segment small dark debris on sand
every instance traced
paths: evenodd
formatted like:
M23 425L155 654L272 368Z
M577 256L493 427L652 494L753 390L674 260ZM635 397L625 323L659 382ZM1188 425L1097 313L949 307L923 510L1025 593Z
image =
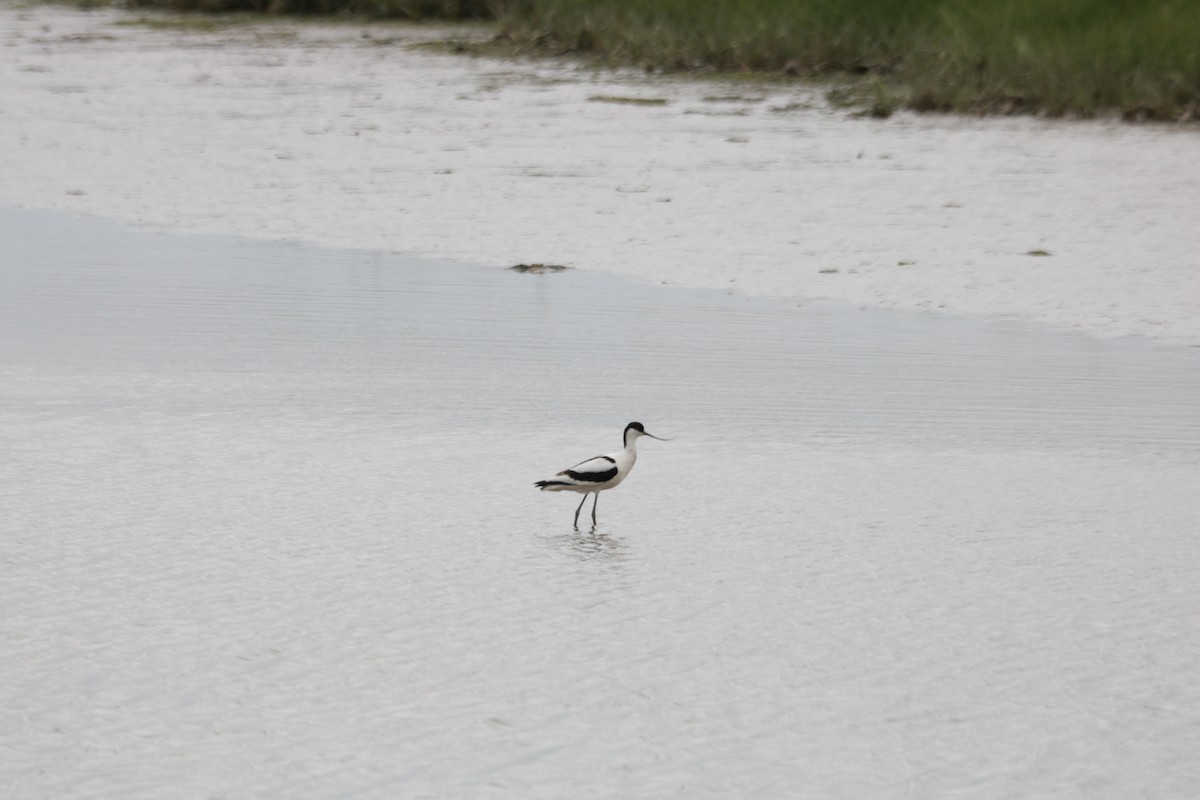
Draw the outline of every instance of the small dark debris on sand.
M616 104L620 104L642 106L665 106L669 104L669 100L665 98L628 97L624 96L603 95L588 97L588 101Z
M507 269L521 273L541 274L564 271L570 268L562 265L537 263L533 264L517 264Z

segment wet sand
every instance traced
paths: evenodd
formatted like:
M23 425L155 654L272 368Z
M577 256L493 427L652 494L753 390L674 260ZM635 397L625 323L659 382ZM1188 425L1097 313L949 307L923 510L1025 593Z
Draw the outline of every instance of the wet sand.
M209 31L160 29L125 24L139 16L110 10L80 12L53 6L1 5L0 206L99 213L157 230L227 234L439 257L479 264L560 263L652 283L725 289L748 295L830 300L879 307L1023 319L1104 336L1139 335L1166 344L1200 345L1200 169L1195 128L900 115L886 121L858 119L827 108L819 91L797 85L701 82L593 72L567 62L512 62L456 56L412 45L472 34L429 27L263 23ZM667 101L657 107L597 102L596 97L640 97Z

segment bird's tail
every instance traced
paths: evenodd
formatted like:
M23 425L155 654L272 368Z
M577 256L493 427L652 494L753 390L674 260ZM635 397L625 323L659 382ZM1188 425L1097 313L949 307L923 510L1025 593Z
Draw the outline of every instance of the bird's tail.
M560 491L562 487L572 486L573 484L569 482L560 480L543 480L541 481L537 481L534 485L541 490L546 491Z

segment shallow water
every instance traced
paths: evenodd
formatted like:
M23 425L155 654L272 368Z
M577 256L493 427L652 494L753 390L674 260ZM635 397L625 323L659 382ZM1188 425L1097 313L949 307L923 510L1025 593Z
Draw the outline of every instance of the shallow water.
M646 287L580 272L538 276L374 254L134 232L99 219L5 211L0 214L0 540L3 544L0 784L10 796L205 797L750 797L1187 797L1200 790L1195 573L1200 565L1200 351L1057 333L1025 325ZM532 481L618 444L630 418L674 442L643 441L634 476L604 499L595 532L571 530L574 498L536 493Z

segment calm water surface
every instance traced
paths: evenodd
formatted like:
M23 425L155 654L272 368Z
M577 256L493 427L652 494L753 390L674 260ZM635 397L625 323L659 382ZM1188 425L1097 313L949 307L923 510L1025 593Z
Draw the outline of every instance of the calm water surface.
M0 542L4 555L0 624L0 784L11 797L211 797L1186 797L1200 792L1196 573L1200 572L1200 351L1094 339L1002 321L963 320L637 285L577 272L535 276L385 255L139 233L99 220L10 210L0 213ZM634 476L602 499L596 531L572 531L573 498L538 494L531 482L618 444L631 418L673 442L643 440Z

